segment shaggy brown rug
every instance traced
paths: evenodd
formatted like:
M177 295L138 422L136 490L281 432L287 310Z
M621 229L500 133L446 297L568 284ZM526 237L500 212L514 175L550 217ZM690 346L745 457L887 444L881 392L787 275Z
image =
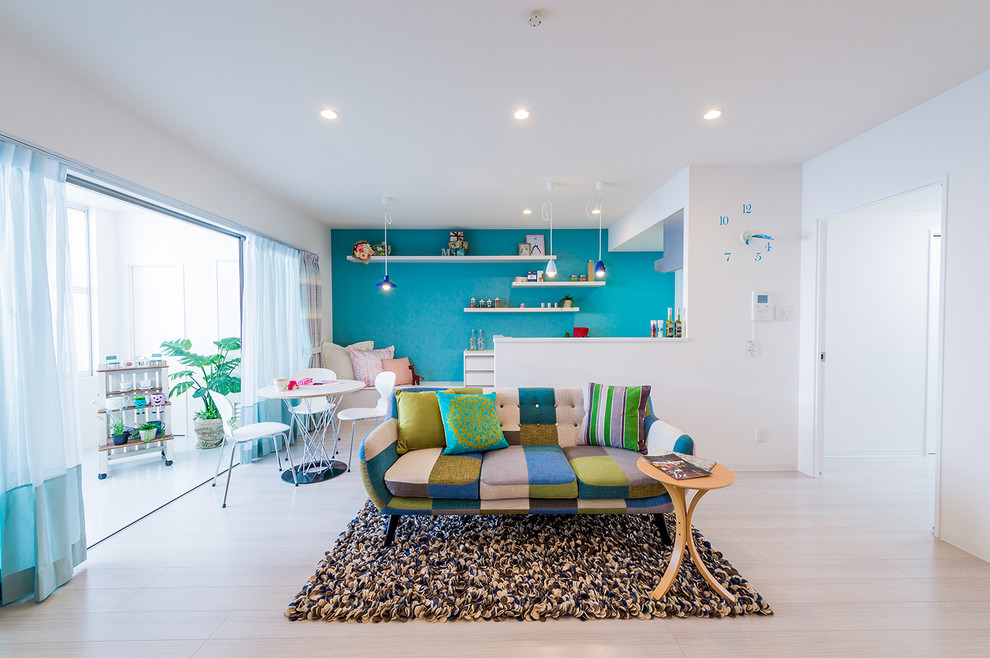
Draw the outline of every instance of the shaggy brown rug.
M750 614L772 615L769 605L697 530L692 530L702 558L712 574L738 598L732 605L712 592L685 553L679 574L665 598L653 600L650 593L660 581L672 548L663 545L650 515L587 515L403 516L392 547L382 548L387 521L368 500L363 510L353 519L284 614L291 620L317 619L358 622L424 619L432 621L471 620L543 620L562 617L593 618L720 617ZM667 520L673 537L672 518Z

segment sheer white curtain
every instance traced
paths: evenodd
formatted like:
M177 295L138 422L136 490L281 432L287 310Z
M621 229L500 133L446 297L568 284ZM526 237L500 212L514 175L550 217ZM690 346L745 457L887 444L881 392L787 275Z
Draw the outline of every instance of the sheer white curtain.
M30 149L0 141L0 589L3 605L33 593L39 602L72 577L73 568L86 558L85 528L82 497L80 446L78 442L74 387L73 331L67 225L64 194L65 166Z
M244 251L243 333L242 350L242 423L281 419L280 402L260 400L257 395L258 388L271 384L274 377L289 377L297 370L307 367L310 357L311 348L300 296L300 252L282 244L250 234L246 239Z

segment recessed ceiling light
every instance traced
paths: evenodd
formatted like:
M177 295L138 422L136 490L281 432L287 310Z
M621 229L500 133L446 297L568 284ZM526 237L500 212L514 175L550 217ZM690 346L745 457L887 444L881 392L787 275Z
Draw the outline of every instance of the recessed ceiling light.
M524 108L520 108L515 111L513 115L516 119L521 120L528 119L531 115L530 111Z
M329 120L333 120L338 119L339 115L337 111L331 108L322 108L319 113L322 118Z
M596 208L591 211L592 216L593 215L597 215L601 213L601 212L600 208Z
M526 215L532 214L532 210L527 208L522 211L523 214Z
M706 120L713 120L718 118L723 115L723 110L719 109L711 109L704 114L703 117Z

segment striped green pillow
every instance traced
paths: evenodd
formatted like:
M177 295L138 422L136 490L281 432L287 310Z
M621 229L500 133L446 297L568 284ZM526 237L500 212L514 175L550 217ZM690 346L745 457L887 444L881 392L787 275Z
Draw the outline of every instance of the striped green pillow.
M645 453L647 449L646 440L646 431L644 423L651 387L647 386L624 387L606 385L589 382L584 384L584 399L585 415L577 439L577 444L614 447Z

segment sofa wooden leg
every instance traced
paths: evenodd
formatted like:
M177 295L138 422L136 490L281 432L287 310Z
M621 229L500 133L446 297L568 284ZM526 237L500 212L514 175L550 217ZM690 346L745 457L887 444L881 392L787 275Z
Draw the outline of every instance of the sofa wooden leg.
M654 522L660 530L662 543L666 546L671 546L673 542L672 538L671 538L664 518L664 514L658 513L653 515Z
M390 515L384 543L385 548L391 546L398 524L401 515L394 514L396 515Z

